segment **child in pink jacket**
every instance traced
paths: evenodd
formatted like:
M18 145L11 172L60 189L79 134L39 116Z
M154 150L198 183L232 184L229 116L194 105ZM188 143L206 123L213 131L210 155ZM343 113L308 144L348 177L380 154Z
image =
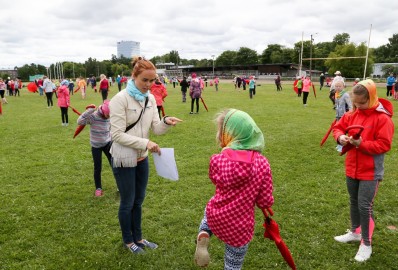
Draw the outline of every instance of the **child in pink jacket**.
M61 110L62 127L63 126L68 126L68 108L70 104L70 100L69 91L68 87L69 83L67 80L63 80L61 83L61 85L58 89L57 91L58 95L58 101L57 103Z
M215 194L207 204L203 218L199 227L195 257L195 261L198 266L205 267L210 263L210 257L207 249L212 233L225 243L224 264L224 269L241 269L248 246L254 235L254 228L255 206L264 209L271 207L274 202L272 176L270 165L267 159L261 153L264 147L264 136L252 118L245 112L234 109L226 109L217 116L218 131L216 137L222 148L221 153L213 155L210 160L209 176L216 189Z

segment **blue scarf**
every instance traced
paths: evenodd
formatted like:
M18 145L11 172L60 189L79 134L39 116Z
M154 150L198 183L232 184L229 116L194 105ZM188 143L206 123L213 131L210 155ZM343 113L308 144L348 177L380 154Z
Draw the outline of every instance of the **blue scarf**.
M144 101L148 96L149 92L149 89L147 93L143 94L136 86L134 82L134 80L130 79L127 84L126 91L127 89L128 94L136 100L140 102Z

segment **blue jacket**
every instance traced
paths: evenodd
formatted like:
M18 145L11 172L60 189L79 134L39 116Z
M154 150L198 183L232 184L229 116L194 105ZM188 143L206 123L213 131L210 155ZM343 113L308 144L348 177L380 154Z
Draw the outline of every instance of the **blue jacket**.
M395 82L396 81L395 78L396 77L390 76L387 78L387 81L386 85L388 86L392 86Z

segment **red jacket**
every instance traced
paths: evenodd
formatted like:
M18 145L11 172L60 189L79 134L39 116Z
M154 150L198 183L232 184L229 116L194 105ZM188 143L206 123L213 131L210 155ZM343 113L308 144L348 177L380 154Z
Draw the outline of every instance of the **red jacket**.
M392 140L394 132L394 125L391 118L393 114L393 105L388 101L380 98L377 105L365 110L361 110L357 109L353 112L344 114L334 127L333 132L334 139L338 140L339 136L344 135L347 128L352 125L361 125L365 127L361 134L362 140L358 148L353 148L347 152L345 163L346 169L346 175L354 179L363 180L382 180L384 173L384 159L385 153L391 149ZM358 130L351 130L347 136L355 134Z

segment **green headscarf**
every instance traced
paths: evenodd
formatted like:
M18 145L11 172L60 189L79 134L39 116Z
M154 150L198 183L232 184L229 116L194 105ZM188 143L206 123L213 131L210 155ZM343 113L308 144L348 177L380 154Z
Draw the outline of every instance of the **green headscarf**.
M264 149L264 138L262 133L252 118L246 113L242 111L234 109L231 109L226 115L223 123L222 132L222 140L221 144L223 149L230 148L236 150L254 150L260 152Z

